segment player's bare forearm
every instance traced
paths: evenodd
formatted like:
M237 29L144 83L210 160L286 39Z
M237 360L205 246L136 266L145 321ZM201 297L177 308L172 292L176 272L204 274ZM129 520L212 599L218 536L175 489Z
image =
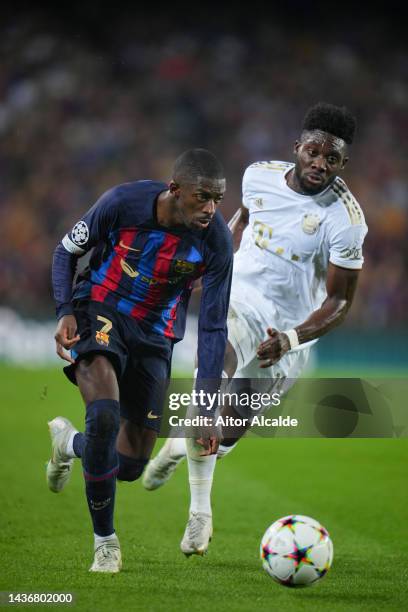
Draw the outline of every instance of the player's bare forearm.
M300 344L313 340L325 334L342 323L350 307L351 303L346 300L341 300L336 297L326 299L321 308L316 311L303 323L295 328Z
M295 328L300 344L304 343L319 337L325 334L342 323L352 303L357 285L359 270L353 270L341 268L332 264L329 264L328 274L326 283L327 297L320 308L312 313L310 317L304 322Z
M299 343L305 343L321 336L340 324L344 319L352 303L357 283L359 271L341 268L329 263L328 274L326 283L327 297L320 308L313 312L307 320L295 327ZM266 368L272 366L280 360L284 354L290 350L291 346L287 334L272 328L267 329L268 339L260 344L257 351L257 357L260 362L260 368Z
M243 232L247 226L249 222L249 212L247 208L242 205L236 212L229 222L228 225L233 237L233 244L234 254L238 249L241 242Z

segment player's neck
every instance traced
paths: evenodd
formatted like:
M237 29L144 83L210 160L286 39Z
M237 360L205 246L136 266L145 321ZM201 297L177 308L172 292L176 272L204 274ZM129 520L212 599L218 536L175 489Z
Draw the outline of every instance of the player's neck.
M176 210L174 197L169 190L160 193L157 199L156 208L156 219L159 225L166 227L174 227L178 226L183 225L182 221L179 217Z

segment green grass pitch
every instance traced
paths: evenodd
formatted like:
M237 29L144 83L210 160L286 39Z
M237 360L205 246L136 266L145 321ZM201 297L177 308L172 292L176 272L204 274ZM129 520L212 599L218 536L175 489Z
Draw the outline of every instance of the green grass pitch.
M77 390L66 382L59 370L24 370L1 367L1 424L0 445L2 462L0 518L1 542L0 591L73 592L77 601L72 610L113 611L250 611L254 610L303 611L408 610L408 524L407 439L330 440L326 439L264 439L252 437L243 441L229 457L218 463L213 490L214 536L207 557L186 559L178 549L188 513L186 466L182 466L166 487L154 492L146 492L139 482L118 484L115 526L122 544L124 567L120 575L94 575L87 572L92 559L92 533L84 495L80 464L76 465L71 483L63 493L56 495L48 491L45 481L45 463L49 454L47 420L59 414L66 415L80 428L83 420L83 409ZM307 514L317 519L328 528L334 543L334 564L323 582L306 589L287 589L273 582L262 569L259 557L259 544L265 528L279 517L291 513ZM30 606L31 611L54 606Z

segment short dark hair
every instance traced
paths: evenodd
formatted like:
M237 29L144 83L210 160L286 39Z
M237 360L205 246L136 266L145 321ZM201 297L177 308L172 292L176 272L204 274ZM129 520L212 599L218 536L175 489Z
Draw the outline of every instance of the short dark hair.
M319 102L308 110L303 120L302 129L307 131L318 130L324 131L344 140L348 144L352 144L357 124L356 119L346 107L341 107L326 103Z
M225 179L223 167L216 157L208 150L198 148L185 151L175 161L173 169L173 178L176 182L183 183L195 183L199 177L213 179Z

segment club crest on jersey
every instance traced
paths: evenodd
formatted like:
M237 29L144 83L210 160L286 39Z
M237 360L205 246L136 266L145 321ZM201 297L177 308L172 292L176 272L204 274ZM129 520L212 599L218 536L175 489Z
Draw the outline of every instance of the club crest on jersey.
M71 238L74 243L79 246L84 245L88 241L89 235L89 230L87 225L83 220L77 222L73 228L71 234Z
M110 345L109 344L110 338L108 334L103 332L104 331L97 331L95 337L97 343L101 345L106 347Z
M302 219L302 230L307 234L312 235L316 233L321 223L320 217L316 214L310 213L304 215Z
M176 260L174 267L174 270L176 273L189 275L190 274L195 271L196 264L194 263L182 260Z

